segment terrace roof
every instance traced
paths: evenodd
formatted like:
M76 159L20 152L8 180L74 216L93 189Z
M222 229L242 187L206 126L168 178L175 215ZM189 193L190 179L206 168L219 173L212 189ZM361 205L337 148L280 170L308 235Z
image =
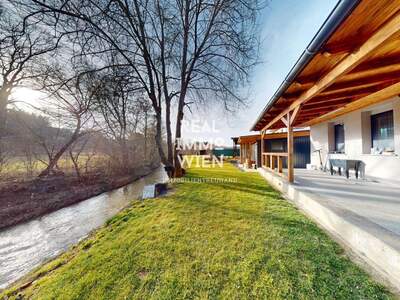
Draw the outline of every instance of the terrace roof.
M310 126L367 106L383 101L400 94L400 0L378 0L347 1L341 0L319 31L256 121L251 130L257 131L287 127L280 120L291 113L294 127L301 127Z
M238 144L253 144L255 143L259 140L261 140L261 135L259 134L254 134L256 135L252 135L240 136L238 139ZM265 134L264 136L264 140L273 139L283 139L287 137L287 133L285 132L281 132L283 133L273 133ZM309 130L300 130L294 132L294 137L309 136L310 134Z

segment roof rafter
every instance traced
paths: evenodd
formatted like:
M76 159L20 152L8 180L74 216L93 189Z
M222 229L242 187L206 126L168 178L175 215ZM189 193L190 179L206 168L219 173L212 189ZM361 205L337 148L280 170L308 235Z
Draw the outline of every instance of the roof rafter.
M364 71L373 72L374 74L391 72L394 70L387 70L387 66L393 68L397 67L397 70L400 70L400 54L395 54L397 55L392 55L387 57L381 58L377 58L365 61L361 63L356 67L349 73L344 76L340 79L345 81L346 77L363 76ZM306 76L302 76L296 79L295 83L299 86L310 86L321 77L321 74L314 74Z
M374 84L378 84L393 80L393 78L400 77L400 64L398 70L382 70L384 71L377 70L377 72L373 72L373 70L369 70L368 74L361 74L365 72L354 73L353 72L343 76L343 77L327 89L327 91L341 89L349 88L353 88L359 86L364 86ZM310 87L314 84L310 82L311 83L304 84L300 90L304 92ZM297 91L296 93L286 94L289 99L300 95ZM361 76L357 76L358 73ZM349 77L349 79L346 78Z
M400 94L400 82L392 85L374 93L368 95L358 100L352 102L336 110L321 116L306 123L302 124L302 126L309 126L330 120L337 117L345 114L371 105L376 104L389 99Z
M309 109L318 108L331 107L335 105L346 104L352 101L352 99L350 98L345 98L345 99L329 101L322 102L306 105L303 106L303 111L308 111Z
M333 43L329 43L323 47L323 49L322 53L329 53L329 55L333 55L345 53L349 53L353 52L369 38L366 36L352 36L352 37L340 42Z
M284 116L298 106L308 101L331 85L341 76L348 73L356 67L376 50L381 45L396 34L400 32L400 14L394 17L382 27L378 30L356 51L348 55L329 72L317 82L308 90L301 94L301 96L279 114L262 129L265 130L269 128L277 122Z

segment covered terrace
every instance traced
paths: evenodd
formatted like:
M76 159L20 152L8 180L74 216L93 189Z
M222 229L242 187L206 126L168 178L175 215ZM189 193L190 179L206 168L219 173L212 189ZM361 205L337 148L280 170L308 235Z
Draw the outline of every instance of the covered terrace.
M312 126L338 117L385 101L400 94L400 0L384 0L380 1L370 0L352 1L340 1L285 79L281 85L255 122L251 129L259 132L262 137L270 130L286 129L288 149L286 154L288 162L287 180L294 183L293 150L293 128ZM261 163L267 167L268 160ZM262 154L267 153L262 149Z
M262 165L271 169L272 170L277 168L279 174L283 174L283 167L287 162L287 153L282 150L287 147L286 144L281 141L286 139L287 133L285 132L280 132L270 133L272 132L262 135L261 134L241 136L237 138L237 142L240 146L240 164L246 168L261 167ZM305 162L304 155L309 156L309 138L310 134L309 130L300 129L296 129L293 133L294 140L298 142L297 145L301 144L307 146L294 152L294 160L302 161L304 166L310 161ZM271 147L271 141L275 141L275 145L282 149L280 152L272 152ZM262 148L269 152L260 153ZM299 140L303 137L307 139Z

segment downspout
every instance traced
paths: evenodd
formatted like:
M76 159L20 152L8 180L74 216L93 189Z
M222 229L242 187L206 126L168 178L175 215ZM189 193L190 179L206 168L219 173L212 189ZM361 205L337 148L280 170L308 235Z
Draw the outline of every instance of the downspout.
M331 36L356 7L360 2L362 0L340 0L325 21L295 64L270 100L261 113L252 127L250 131L256 131L255 127L265 114L285 92L293 82L295 79L303 70L307 65L321 49Z

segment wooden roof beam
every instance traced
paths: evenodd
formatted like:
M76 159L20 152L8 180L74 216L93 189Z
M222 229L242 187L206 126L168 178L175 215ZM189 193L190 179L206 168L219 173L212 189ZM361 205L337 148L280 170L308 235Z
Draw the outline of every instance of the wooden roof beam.
M328 90L331 89L340 89L354 87L361 86L365 86L371 84L380 84L385 82L392 81L395 79L400 77L400 70L398 71L390 72L383 74L376 74L362 78L358 78L333 84Z
M302 108L302 106L299 106L295 108L290 118L290 122L288 122L292 125L297 119Z
M352 102L334 111L328 113L303 124L301 126L309 126L333 119L340 116L356 110L364 108L387 100L400 94L400 82L392 85L381 90L364 97L358 100Z
M365 93L365 91L359 93L355 93L356 96L344 96L333 98L319 97L315 98L308 102L303 105L303 109L307 111L310 107L312 108L316 108L320 107L323 108L328 107L332 108L332 105L337 105L341 104L344 105L358 98L363 97L367 95L372 91L370 90L369 89L369 93ZM273 116L270 116L270 118L263 118L260 123L265 123L270 122L273 118ZM255 130L267 130L262 128L262 125L255 127ZM299 117L301 118L302 114L298 113ZM316 100L318 102L313 102ZM296 123L298 123L297 120ZM276 113L275 116L277 115Z
M350 90L343 89L335 90L327 90L323 92L320 93L311 99L307 100L307 102L303 104L305 105L309 102L319 101L321 102L333 99L339 99L356 97L361 95L362 96L371 93L375 92L385 87L391 83L392 82L386 82L386 84L380 84L369 86L364 87L364 86L359 87L355 87ZM302 96L298 96L299 99Z
M361 92L354 93L350 96L347 94L334 97L330 96L331 97L321 96L317 96L312 99L303 105L305 106L320 103L325 103L331 101L341 100L346 99L351 99L355 100L355 99L363 97L369 94L370 92L371 91L365 92L359 91Z
M399 65L400 70L400 55L396 54L398 55L394 55L387 57L371 59L363 62L351 71L348 75L356 75L363 72L368 71L372 71L376 74L382 74L389 72L385 68L391 66L395 65ZM312 74L314 75L304 76L296 79L296 85L300 87L301 86L306 86L311 85L317 81L321 76L321 74ZM341 79L345 80L346 75ZM394 71L389 71L390 73Z
M356 97L343 96L345 97L328 98L318 97L314 98L303 105L305 107L306 107L310 105L318 104L322 104L330 102L341 101L341 100L344 101L353 99Z
M376 58L366 61L362 63L353 70L352 73L356 73L361 72L368 70L375 69L379 69L394 65L396 65L400 64L400 55L396 54L397 55L392 55L385 57Z
M350 53L355 51L369 38L364 36L365 37L356 37L348 38L347 40L336 43L329 43L324 46L321 52L321 54L328 57L332 55Z
M298 106L308 101L331 85L341 76L348 73L357 66L370 55L380 46L383 44L389 39L400 32L400 14L398 14L378 30L355 52L348 55L329 72L316 83L315 83L313 87L306 91L295 101L287 108L283 111L264 127L263 130L267 129L280 120L284 116Z
M307 126L303 126L303 124L308 122L314 118L319 117L317 116L308 116L310 117L305 117L301 118L299 117L297 121L292 125L295 127L305 127Z
M281 104L276 104L278 105L274 105L270 110L271 112L275 112L276 111L281 110L287 107L287 105Z
M369 83L345 87L343 88L334 88L334 86L325 90L322 93L318 94L324 97L328 97L332 95L336 97L337 96L349 94L348 95L350 98L353 94L354 96L353 92L358 94L363 93L375 92L398 81L398 79L394 78L390 79L392 80L385 80L387 81Z
M333 91L338 91L348 89L353 89L365 87L373 85L378 85L383 83L392 82L396 79L400 77L400 70L399 70L381 74L375 74L361 78L352 79L347 81L340 79L340 82L335 83L325 90L328 92ZM296 92L297 93L285 94L286 97L290 99L294 99L300 96L302 93ZM303 92L307 90L306 87L305 89L301 89Z
M325 114L330 111L334 110L345 105L334 105L336 106L331 106L320 108L315 108L307 110L304 110L301 114L301 116L307 116L316 114L320 115L322 114L320 113Z
M298 124L302 124L305 123L305 119L306 120L308 121L314 117L317 117L321 115L316 113L313 115L303 116L299 116L296 123Z
M350 98L346 98L346 99L330 101L323 102L319 103L311 104L307 103L307 105L304 105L303 108L304 111L308 111L309 109L320 108L330 107L332 106L350 103L353 100Z

